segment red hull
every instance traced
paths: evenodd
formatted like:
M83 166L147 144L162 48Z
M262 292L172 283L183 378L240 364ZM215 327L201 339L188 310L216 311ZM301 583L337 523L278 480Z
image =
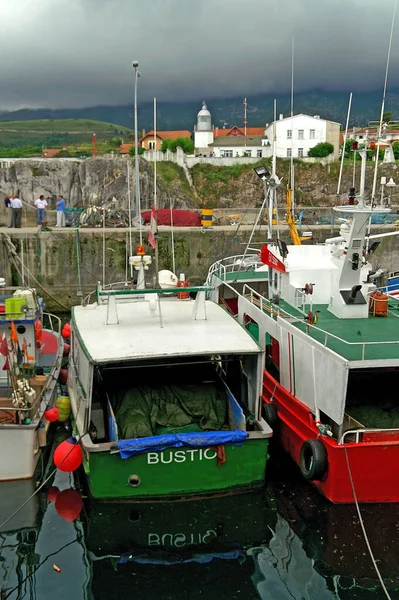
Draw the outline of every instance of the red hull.
M399 502L399 434L386 432L365 435L362 442L338 445L336 440L323 436L319 437L326 447L328 466L322 480L310 482L327 498L334 503L354 503L354 498L346 458L346 448L357 499L360 502ZM302 445L306 440L318 438L319 433L313 413L302 403L280 385L266 370L263 385L263 400L269 403L271 396L278 412L278 422L276 436L283 447L299 466Z

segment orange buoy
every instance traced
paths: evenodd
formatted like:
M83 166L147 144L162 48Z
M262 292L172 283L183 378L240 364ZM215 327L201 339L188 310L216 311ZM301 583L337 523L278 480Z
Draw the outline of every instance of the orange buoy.
M70 344L66 343L64 343L63 354L63 356L68 356L70 352Z
M59 488L57 486L53 486L49 488L47 492L47 500L50 502L55 502L60 492Z
M50 422L54 422L58 420L59 416L59 412L57 408L55 407L50 407L45 410L44 415L45 419Z
M67 472L72 472L78 469L82 462L83 457L81 448L74 437L70 437L59 444L55 450L54 455L54 464L60 471Z
M65 339L69 339L70 337L71 332L71 328L69 323L66 323L63 327L61 333L63 338Z
M67 383L68 373L67 369L60 369L58 379L59 383L64 384L66 384Z
M378 289L373 292L370 295L369 308L369 312L375 316L386 317L388 313L388 296L379 290Z
M35 328L36 346L37 348L41 348L43 340L43 331L42 324L40 320L39 320L35 322Z

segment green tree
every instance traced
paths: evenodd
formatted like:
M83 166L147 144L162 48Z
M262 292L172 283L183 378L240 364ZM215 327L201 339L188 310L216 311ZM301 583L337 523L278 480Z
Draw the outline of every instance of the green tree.
M135 146L132 146L129 150L129 155L131 156L135 156ZM138 155L142 155L145 151L145 148L141 147L138 147Z
M180 137L174 140L170 139L165 139L162 141L161 150L162 152L166 152L168 149L175 153L177 147L181 147L183 151L187 154L192 154L194 151L194 143L190 138L186 137Z
M383 122L386 123L387 123L393 120L393 116L391 111L385 111L383 114Z
M327 156L333 153L334 149L333 145L327 142L321 142L309 150L308 155L310 157L322 158Z
M394 153L395 160L399 160L399 142L396 142L392 144L393 153Z

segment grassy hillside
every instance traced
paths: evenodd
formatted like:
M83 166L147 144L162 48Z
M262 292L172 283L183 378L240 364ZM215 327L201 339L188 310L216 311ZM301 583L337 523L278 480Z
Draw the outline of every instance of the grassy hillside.
M0 120L0 156L8 156L8 150L15 149L21 149L23 157L31 154L22 150L24 147L39 148L43 146L59 148L78 144L91 143L93 133L96 133L98 142L116 139L127 139L134 134L129 128L111 123L87 119L50 119L14 121Z

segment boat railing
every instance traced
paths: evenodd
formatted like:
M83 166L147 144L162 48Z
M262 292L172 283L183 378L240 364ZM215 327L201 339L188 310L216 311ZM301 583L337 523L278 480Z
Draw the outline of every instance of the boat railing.
M311 299L309 299L309 295L303 290L297 288L295 291L295 297L294 304L295 302L295 307L299 311L305 316L309 313L308 312L313 310L313 303Z
M156 288L134 289L105 289L100 286L97 287L96 293L98 302L103 302L112 296L123 299L135 298L139 300L144 298L145 296L155 294L161 296L182 293L182 292L186 293L211 292L214 288L206 285L204 286L190 286L182 288L178 287L165 288L161 289Z
M43 316L43 322L42 324L45 329L48 329L58 334L59 335L61 335L61 324L62 326L61 320L58 316L54 315L55 314L45 312L42 316Z
M348 440L348 443L358 443L362 442L364 434L377 433L383 433L387 434L394 433L399 433L399 428L392 428L388 429L384 428L362 428L358 429L350 429L345 431L342 435L338 442L339 446L345 443L345 438L350 435L355 437L352 439Z
M377 346L388 345L399 346L399 340L361 342L351 342L327 331L314 324L310 324L306 319L306 333L312 337L316 342L321 343L326 347L329 347L329 342L334 341L345 345L349 348L355 347L361 349L361 356L360 360L364 361L367 348ZM252 289L248 284L244 284L243 289L243 296L262 311L268 313L276 320L281 317L292 323L304 323L304 318L293 315L272 301L264 297L258 292ZM323 337L323 341L318 340ZM340 354L345 355L341 351Z
M212 276L216 276L224 282L227 278L226 274L233 272L244 272L263 264L260 259L259 253L254 253L252 254L243 255L243 254L226 257L212 264L209 269L206 283L210 284Z

